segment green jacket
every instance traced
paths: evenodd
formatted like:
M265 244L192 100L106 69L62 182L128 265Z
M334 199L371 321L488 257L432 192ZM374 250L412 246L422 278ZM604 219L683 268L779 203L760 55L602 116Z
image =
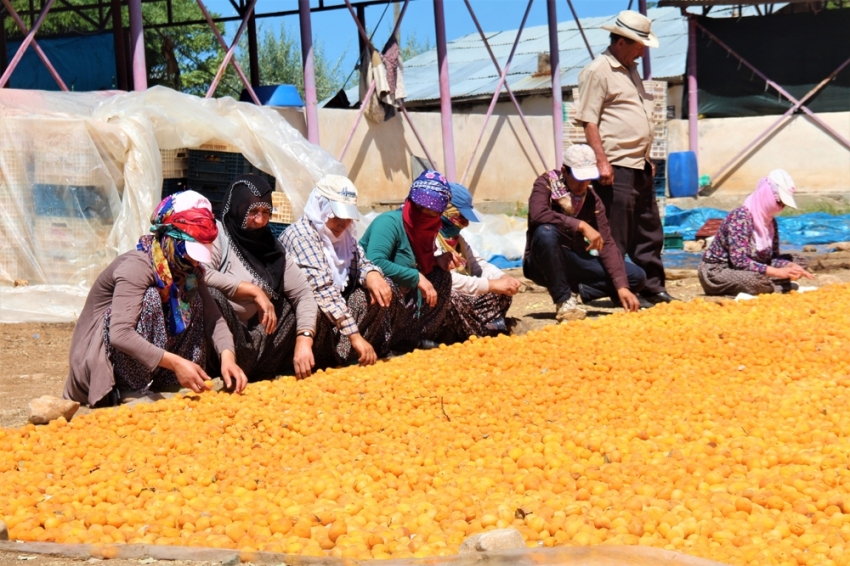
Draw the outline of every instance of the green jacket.
M399 209L380 214L371 224L361 238L360 243L365 251L366 257L383 271L384 275L390 278L396 285L410 289L416 289L418 285L420 276L411 244L404 229L402 213Z

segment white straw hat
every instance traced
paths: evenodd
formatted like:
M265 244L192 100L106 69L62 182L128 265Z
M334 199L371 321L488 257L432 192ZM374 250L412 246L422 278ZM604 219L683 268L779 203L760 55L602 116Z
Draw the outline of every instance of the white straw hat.
M645 46L650 47L657 48L659 44L657 36L651 31L651 20L638 12L630 10L626 10L619 13L614 25L602 25L601 28L611 32L644 44Z

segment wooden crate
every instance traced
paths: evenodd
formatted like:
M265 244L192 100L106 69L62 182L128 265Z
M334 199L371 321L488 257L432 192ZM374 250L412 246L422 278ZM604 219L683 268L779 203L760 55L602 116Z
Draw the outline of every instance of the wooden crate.
M273 207L270 221L272 222L284 224L292 224L294 221L292 206L290 201L286 194L280 191L274 191L272 194L272 199Z

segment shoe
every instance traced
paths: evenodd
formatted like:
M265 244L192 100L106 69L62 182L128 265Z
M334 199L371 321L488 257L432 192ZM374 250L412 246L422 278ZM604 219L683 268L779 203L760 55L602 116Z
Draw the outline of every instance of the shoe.
M581 320L585 319L587 315L583 310L579 308L578 304L575 297L570 297L567 301L561 302L557 304L556 319L559 323Z
M675 298L664 291L658 293L649 295L644 295L641 297L651 304L656 305L662 303L668 303L680 300Z
M422 339L419 343L417 349L427 350L439 348L440 344L434 341Z
M485 325L485 329L490 333L495 335L498 334L507 334L508 330L506 322L503 317L499 317L490 321Z

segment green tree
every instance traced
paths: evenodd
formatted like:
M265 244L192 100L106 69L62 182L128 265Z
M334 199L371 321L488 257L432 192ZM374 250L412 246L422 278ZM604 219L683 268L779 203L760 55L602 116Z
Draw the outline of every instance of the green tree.
M402 61L406 61L418 55L429 51L435 48L427 37L420 41L414 30L408 34L406 38L402 43L401 48Z

